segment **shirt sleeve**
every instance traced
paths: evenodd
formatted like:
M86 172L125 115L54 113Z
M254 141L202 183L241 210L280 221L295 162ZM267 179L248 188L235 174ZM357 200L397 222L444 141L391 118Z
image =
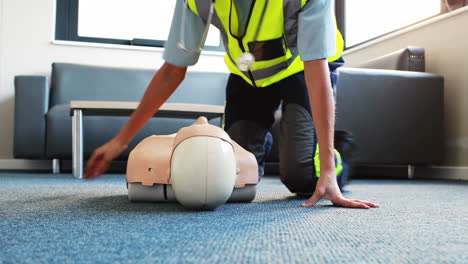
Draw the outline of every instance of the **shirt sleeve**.
M334 18L333 1L327 0L310 0L299 14L298 21L298 33L297 42L298 52L302 61L306 61L326 58L335 56L336 52L336 41L335 30L336 30Z
M182 26L181 28L183 8L185 9L184 0L177 0L170 30L169 35L164 48L163 59L167 62L180 67L190 66L196 64L201 53L195 51L200 44L203 45L203 43L200 43L203 33L205 27L205 23L202 18L194 14L191 10L187 8L186 13L184 27L184 37L185 43L183 43L188 50L193 52L187 52L179 48L178 45L181 40L181 36Z

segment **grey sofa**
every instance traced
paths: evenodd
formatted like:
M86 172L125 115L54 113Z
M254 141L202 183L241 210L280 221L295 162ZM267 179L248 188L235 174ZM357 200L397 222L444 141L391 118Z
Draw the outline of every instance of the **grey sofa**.
M357 147L354 162L359 165L436 165L441 163L443 159L444 133L443 123L444 103L444 80L442 76L425 72L425 56L423 48L415 47L408 47L378 58L365 62L357 68L350 68L344 67L339 70L339 79L337 87L336 126L337 130L346 130L354 134Z
M49 159L72 160L72 123L70 115L69 103L73 100L130 101L139 101L156 70L116 68L64 63L53 63L51 76L15 76L15 120L14 143L14 157L26 159ZM169 98L168 102L224 105L225 95L225 84L228 77L227 73L199 72L188 72L185 80L173 95ZM85 116L83 120L84 126L84 159L88 158L94 149L111 139L124 125L129 117L117 117ZM168 134L177 132L180 128L192 124L194 119L164 118L155 117L150 120L131 142L128 149L119 157L124 161L128 156L130 150L145 137L156 134ZM209 122L219 126L220 120L214 119Z
M359 166L392 165L435 165L441 163L443 158L443 77L435 74L425 73L424 49L409 47L375 59L353 68L343 67L339 70L340 77L337 87L337 104L336 129L349 131L354 135L357 145L357 151L353 162ZM15 158L35 159L53 159L70 160L72 151L71 124L68 104L72 100L139 101L155 71L104 67L63 63L53 63L51 76L15 76L15 123L14 154ZM181 86L170 98L169 102L223 105L225 98L225 84L228 77L228 73L190 72ZM113 137L129 118L125 117L107 117L85 116L84 121L84 158L88 157L94 149ZM125 160L133 146L147 136L155 134L171 134L195 121L190 119L152 118L131 143L127 151L122 154L120 159ZM278 173L278 148L276 143L281 113L277 111L275 124L272 128L275 142L265 169L266 173ZM212 120L212 124L219 124L219 120Z
M443 129L444 81L442 76L425 72L425 53L423 48L415 47L408 47L363 63L355 67L340 67L339 72L339 78L337 86L336 109L336 130L344 130L350 132L354 135L357 148L353 156L353 163L359 168L394 166L436 165L441 163L443 159ZM273 150L267 160L266 171L270 173L278 173L278 153L277 144L274 144ZM276 121L273 127L273 135L276 141L279 130L279 120L282 114L277 112Z

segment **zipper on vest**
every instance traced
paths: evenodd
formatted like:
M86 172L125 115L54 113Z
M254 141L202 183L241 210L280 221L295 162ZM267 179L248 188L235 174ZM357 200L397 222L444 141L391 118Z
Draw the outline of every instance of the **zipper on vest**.
M247 72L250 79L251 80L254 87L257 88L255 81L255 80L252 73L250 69ZM244 47L243 46L242 40L243 39L237 38L239 45L240 48L243 53L245 53L246 52Z

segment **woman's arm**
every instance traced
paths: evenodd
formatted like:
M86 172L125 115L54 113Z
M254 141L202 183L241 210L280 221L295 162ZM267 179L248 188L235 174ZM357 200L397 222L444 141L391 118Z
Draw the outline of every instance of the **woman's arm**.
M157 72L152 79L145 92L141 100L139 105L132 115L127 123L117 136L114 138L123 145L127 145L131 140L146 123L157 111L161 106L172 94L184 79L188 67L179 67L166 62Z
M321 199L330 199L334 205L347 207L362 208L366 209L379 206L367 201L355 200L347 199L343 197L337 183L335 168L334 153L334 145L335 107L330 80L330 76L327 61L326 59L304 61L306 83L315 127L320 148L319 156L320 160L320 176L314 193L311 198L302 205L306 207L315 205Z
M313 60L304 62L304 66L305 78L308 91L309 99L318 141L320 148L320 169L327 177L335 175L334 148L334 144L333 140L334 136L335 116L335 108L330 79L329 76L330 76L326 59L319 60Z
M128 144L131 140L146 123L158 110L161 106L172 94L184 79L188 67L179 67L166 62L155 74L147 88L137 108L132 114L129 120L119 133L111 140L94 151L87 164L85 171L85 179L97 178L107 170L111 161L117 157L122 151L126 149Z

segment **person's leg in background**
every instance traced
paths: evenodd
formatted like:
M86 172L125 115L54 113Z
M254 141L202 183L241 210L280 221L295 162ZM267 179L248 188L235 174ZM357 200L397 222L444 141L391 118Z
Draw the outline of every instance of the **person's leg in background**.
M276 84L281 91L281 95L283 100L282 108L283 112L280 124L279 154L280 166L280 177L283 183L291 192L301 194L309 194L314 192L319 174L319 170L316 166L318 160L317 141L311 113L307 90L303 71L287 78ZM337 175L340 188L342 188L346 180L347 172L347 164L342 161L340 154L336 150L335 160L337 167ZM335 87L337 78L331 77L333 89ZM337 72L333 71L334 75Z
M278 107L280 102L280 98L279 91L273 87L257 88L250 85L239 76L231 74L228 81L226 89L226 101L224 121L224 128L232 139L244 148L254 154L257 160L259 167L259 177L262 177L264 173L264 163L269 154L273 140L269 131L274 121L274 113Z

